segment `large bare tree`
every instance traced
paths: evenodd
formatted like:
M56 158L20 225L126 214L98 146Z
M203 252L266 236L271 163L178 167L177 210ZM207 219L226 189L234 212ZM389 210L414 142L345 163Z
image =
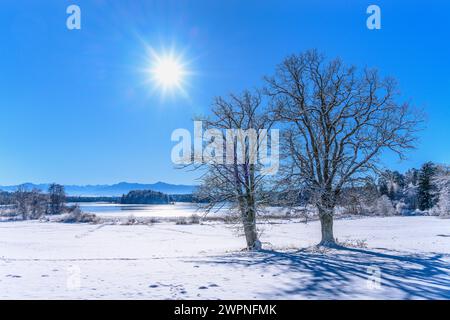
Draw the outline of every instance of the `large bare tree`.
M206 150L205 155L210 154L207 159L203 156L203 164L196 167L206 167L198 193L198 197L205 200L204 208L208 212L226 206L232 206L238 213L244 232L248 250L256 250L261 248L256 222L258 211L267 201L265 186L266 188L268 183L268 167L258 160L259 143L268 138L268 131L271 127L272 123L268 117L262 105L262 99L259 93L245 92L241 95L230 95L229 99L217 98L212 106L212 115L203 121L207 143L214 146L215 151Z
M391 150L403 159L405 150L413 148L416 132L421 121L419 113L413 112L407 103L399 103L396 82L391 78L381 78L376 70L370 69L359 70L352 66L347 66L339 59L328 61L314 49L299 55L293 55L287 58L278 66L274 75L266 78L267 84L267 94L272 97L273 111L276 118L286 124L283 149L289 154L289 173L284 183L289 182L291 186L306 186L312 191L314 203L318 210L321 223L322 239L320 245L335 245L335 239L333 233L333 217L337 201L343 189L349 186L354 186L363 181L370 171L375 170L384 151Z

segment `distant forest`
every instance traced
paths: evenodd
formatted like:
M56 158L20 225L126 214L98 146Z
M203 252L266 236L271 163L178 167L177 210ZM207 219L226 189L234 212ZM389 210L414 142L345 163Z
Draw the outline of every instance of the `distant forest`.
M135 191L131 191L127 194L122 196L120 199L120 204L169 204L171 201L169 195L163 193L150 190L137 190Z
M176 202L198 202L193 194L181 194L171 195L150 190L135 190L137 191L132 191L120 197L112 197L103 196L99 197L87 196L65 196L65 203L99 202L103 202L123 204L168 204ZM0 191L0 205L12 205L16 203L15 198L17 194L13 192Z
M191 194L180 194L172 195L154 191L150 190L135 190L119 197L99 197L67 196L67 202L104 202L124 204L167 204L175 202L197 202L195 196Z

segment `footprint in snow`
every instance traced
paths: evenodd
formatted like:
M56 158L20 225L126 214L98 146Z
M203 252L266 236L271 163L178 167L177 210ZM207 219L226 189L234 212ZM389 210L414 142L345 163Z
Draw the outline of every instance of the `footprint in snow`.
M174 285L172 284L171 283L169 292L170 291L173 298L176 299L181 293L181 295L185 295L187 292L184 287L183 285Z

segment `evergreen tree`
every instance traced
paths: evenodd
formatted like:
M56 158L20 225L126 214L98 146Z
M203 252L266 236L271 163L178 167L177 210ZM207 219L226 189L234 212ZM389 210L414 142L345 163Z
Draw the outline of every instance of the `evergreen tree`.
M386 179L382 176L381 176L378 181L378 190L381 196L386 195L386 197L389 193L388 185Z
M418 186L418 206L420 210L426 210L430 209L435 205L436 199L435 191L436 187L433 182L433 179L436 172L436 166L431 162L426 162L421 168L419 173Z

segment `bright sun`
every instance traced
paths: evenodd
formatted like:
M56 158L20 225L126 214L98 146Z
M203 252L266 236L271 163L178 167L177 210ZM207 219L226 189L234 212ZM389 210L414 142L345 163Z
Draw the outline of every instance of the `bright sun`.
M155 80L162 86L167 88L168 87L178 86L181 84L183 75L183 69L181 65L174 59L170 57L162 57L156 64L153 73Z
M169 90L176 89L183 90L183 84L185 76L187 73L181 60L173 55L168 55L160 56L153 53L152 62L152 67L150 71L153 79L157 86L163 90L163 93Z

